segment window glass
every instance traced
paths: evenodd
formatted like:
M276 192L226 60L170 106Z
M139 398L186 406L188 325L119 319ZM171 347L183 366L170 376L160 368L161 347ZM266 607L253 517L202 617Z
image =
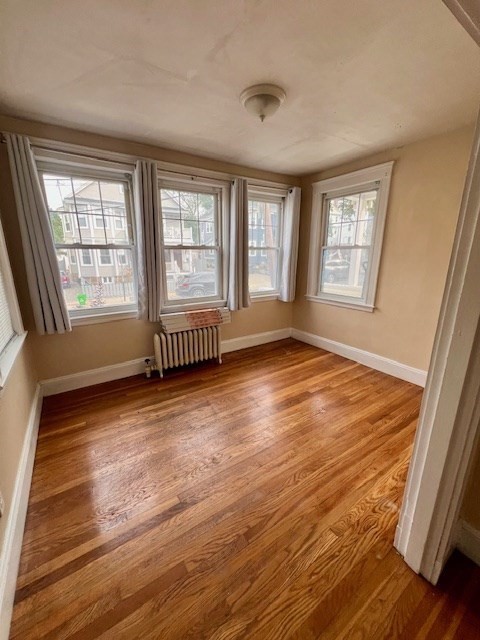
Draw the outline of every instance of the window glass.
M378 190L374 189L362 192L326 199L326 244L321 250L321 263L320 292L329 294L338 295L361 299L365 298L365 289L370 260L373 228L375 219Z
M282 215L282 202L279 198L275 201L269 201L261 199L250 198L248 205L249 224L248 229L249 255L249 289L252 294L270 293L278 290L281 217Z
M160 191L163 240L162 256L166 278L166 288L165 303L177 305L194 300L214 300L222 297L222 279L219 219L220 200L218 191L193 191L180 188L161 187Z
M128 193L129 185L127 181L114 181L93 178L43 173L42 175L65 299L70 313L73 317L117 310L127 310L136 308L137 299L133 255L133 240L131 229Z

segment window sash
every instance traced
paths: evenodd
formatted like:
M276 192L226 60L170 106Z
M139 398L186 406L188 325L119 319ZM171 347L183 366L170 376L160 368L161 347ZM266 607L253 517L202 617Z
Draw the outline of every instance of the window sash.
M276 285L274 288L257 291L250 291L250 297L260 297L266 294L274 294L279 292L280 285L281 263L281 251L283 234L284 210L285 197L276 195L270 195L267 193L258 193L249 189L249 202L263 202L269 204L275 204L279 205L278 216L277 245L271 245L259 246L254 242L249 242L248 246L249 262L250 264L250 257L254 257L259 252L262 257L266 257L269 251L277 251L277 265L276 274L272 274ZM267 225L250 224L250 215L247 226L255 228L266 228Z
M220 238L224 241L223 228L223 215L225 203L225 195L223 187L209 185L204 183L195 187L181 181L177 182L166 180L160 180L158 185L160 205L160 231L161 237L160 258L162 262L162 309L169 311L185 308L201 308L216 303L225 304L224 284L224 264L225 254ZM185 219L181 216L173 218L164 218L161 205L162 197L162 191L175 191L214 196L214 209L213 220L204 220L203 222L213 224L214 244L199 244L169 243L164 236L164 219L182 223ZM209 252L210 256L215 255L216 268L215 273L217 294L212 296L176 298L169 298L166 251L202 251Z
M316 295L323 298L333 300L337 299L344 302L350 301L355 304L366 304L369 290L369 286L371 274L372 251L378 219L378 200L379 182L375 181L374 183L364 184L355 187L347 188L323 195L323 222L319 269ZM373 223L371 235L372 243L368 245L361 245L354 243L350 244L342 243L331 245L326 244L328 237L328 232L330 225L330 213L329 209L331 200L356 195L360 196L371 191L376 191L375 214L372 219ZM329 292L325 291L325 285L328 283L322 279L325 265L325 252L329 250L336 251L349 251L354 250L369 250L369 258L362 291L362 295L358 297L352 295ZM357 235L358 216L350 222L355 225L355 240Z
M122 219L122 229L117 228L115 224L109 225L109 218L119 217L110 212L111 207L103 204L100 192L100 212L90 206L85 210L78 210L74 192L72 196L74 209L66 212L70 223L76 218L77 230L81 237L81 229L94 229L105 234L110 227L114 231L126 231L125 241L118 243L107 242L106 234L102 243L96 238L92 238L92 242L54 242L55 250L61 250L76 251L80 259L70 263L89 269L99 270L99 281L102 276L101 269L123 267L128 263L128 258L123 262L116 260L113 252L120 251L131 251L131 258L133 285L133 296L136 303L114 304L107 304L98 308L90 307L83 309L69 309L69 316L73 319L136 311L138 307L138 276L136 264L135 243L132 215L133 210L131 180L127 177L118 175L109 177L102 172L86 171L69 167L43 165L38 168L49 214L52 210L49 205L45 184L43 180L44 175L51 175L73 179L104 183L122 184L124 188L124 198L121 206L125 208L125 215ZM107 263L101 262L100 250L108 251L111 260ZM83 251L89 251L90 259L89 263L84 261ZM103 223L102 227L96 224L97 218L103 218ZM85 219L85 225L80 225L81 219ZM95 255L92 250L96 251Z

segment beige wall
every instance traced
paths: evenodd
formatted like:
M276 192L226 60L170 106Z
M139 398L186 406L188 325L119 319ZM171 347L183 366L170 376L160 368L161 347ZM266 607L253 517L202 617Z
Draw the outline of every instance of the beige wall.
M71 333L65 335L39 336L35 333L21 248L21 242L8 164L6 145L0 145L0 207L20 304L25 325L32 331L30 337L33 357L41 380L106 366L153 355L153 335L157 327L150 323L134 320L127 320L84 326L76 326ZM146 145L0 116L0 130L16 132L35 137L40 137L136 155L265 180L282 181L288 184L299 184L298 178L232 165ZM254 303L248 310L233 314L232 324L224 327L223 336L227 339L289 327L292 323L292 304L275 301Z
M444 287L473 136L473 127L469 127L375 155L303 179L299 271L297 282L297 296L293 311L293 324L295 328L371 352L426 371L428 366ZM395 161L393 171L378 285L375 311L371 313L307 301L305 297L310 230L312 182L391 160Z
M35 392L37 381L36 373L33 365L30 346L27 338L8 378L5 386L0 395L0 488L5 500L6 510L4 516L0 520L0 555L2 548L5 530L10 511L15 481L20 459L23 443L29 419Z

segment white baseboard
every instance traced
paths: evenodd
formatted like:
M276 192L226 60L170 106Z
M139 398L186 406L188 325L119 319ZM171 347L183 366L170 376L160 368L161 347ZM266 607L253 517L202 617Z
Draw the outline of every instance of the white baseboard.
M460 521L459 531L456 546L461 552L475 563L480 566L480 531L476 529L464 521Z
M93 385L133 376L143 373L145 369L145 359L149 357L153 362L154 356L146 356L142 358L85 371L54 378L43 380L40 383L42 391L44 397Z
M9 635L19 563L29 496L39 425L42 402L41 387L37 386L30 413L27 429L25 435L6 527L3 548L0 555L0 640L7 640Z
M287 328L249 335L227 340L222 340L222 353L226 353L272 342L288 338L292 336L292 328Z
M421 386L425 386L427 372L400 363L347 345L323 338L319 336L288 327L281 329L259 333L226 340L222 340L222 352L227 353L292 337L298 340L332 352L363 364L372 368ZM40 381L43 396L48 396L97 384L144 373L145 357L134 360L72 374L56 378ZM146 356L152 360L154 356Z
M427 372L363 350L309 333L292 328L291 336L295 339L342 356L382 372L415 384L424 388L426 382Z

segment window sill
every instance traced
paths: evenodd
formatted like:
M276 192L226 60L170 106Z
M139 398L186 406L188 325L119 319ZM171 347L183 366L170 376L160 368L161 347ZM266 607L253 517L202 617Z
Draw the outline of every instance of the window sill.
M269 294L265 293L266 294L250 294L251 302L253 303L277 300L279 299L279 293L273 293Z
M213 301L208 301L195 303L191 302L187 302L183 304L179 304L166 306L162 307L161 314L166 314L184 312L206 309L219 308L226 307L226 300L215 300Z
M112 312L103 314L79 316L70 318L72 327L86 325L111 322L128 319L136 319L138 315L137 309L132 311L128 311Z
M22 347L27 335L27 331L17 335L7 348L0 358L0 392L4 388L9 375L12 369L16 359Z
M357 303L318 297L319 296L305 295L306 299L312 302L324 304L356 310L372 313L375 308L373 305L369 305L361 303Z

